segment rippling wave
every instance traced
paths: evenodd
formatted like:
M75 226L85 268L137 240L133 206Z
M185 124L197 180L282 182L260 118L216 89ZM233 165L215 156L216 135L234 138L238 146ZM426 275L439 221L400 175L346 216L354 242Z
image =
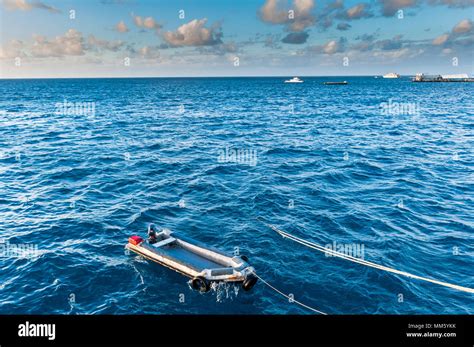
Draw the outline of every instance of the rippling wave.
M296 299L330 314L445 314L474 313L474 303L470 294L422 283L325 256L283 239L254 219L260 215L288 232L321 244L364 245L364 259L425 276L473 288L474 248L474 173L473 169L474 97L472 83L411 83L408 79L392 80L344 77L348 86L325 86L319 78L307 78L302 85L285 85L282 78L0 80L0 232L3 245L28 244L36 246L35 257L0 257L0 313L78 314L272 313L311 313L283 299L260 282L249 294L231 286L220 286L205 295L190 290L185 277L124 251L128 235L143 233L148 223L156 223L232 253L236 247L249 257L261 277ZM76 103L95 102L95 114L58 114L56 104L66 101ZM381 114L380 105L391 101L418 104L417 114ZM218 157L226 149L256 152L256 157Z

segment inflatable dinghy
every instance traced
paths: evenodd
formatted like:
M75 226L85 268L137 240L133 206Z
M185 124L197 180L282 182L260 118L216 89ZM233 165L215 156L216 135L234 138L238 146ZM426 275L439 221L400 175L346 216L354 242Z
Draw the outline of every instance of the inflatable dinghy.
M128 241L126 248L146 258L191 278L191 286L195 289L201 292L205 292L209 291L213 282L228 282L241 283L244 290L248 291L254 286L258 279L254 273L255 269L247 263L248 259L244 256L232 256L224 253L216 249L208 247L197 241L190 238L185 237L166 229L157 232L154 226L150 225L148 232L148 239L145 240L138 236L131 236Z

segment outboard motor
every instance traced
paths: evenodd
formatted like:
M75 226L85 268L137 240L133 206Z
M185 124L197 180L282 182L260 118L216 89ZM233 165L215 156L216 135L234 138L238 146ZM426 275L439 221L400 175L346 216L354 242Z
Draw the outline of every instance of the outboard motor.
M150 224L148 227L148 239L149 243L153 244L153 243L157 242L157 229L155 225L154 224Z

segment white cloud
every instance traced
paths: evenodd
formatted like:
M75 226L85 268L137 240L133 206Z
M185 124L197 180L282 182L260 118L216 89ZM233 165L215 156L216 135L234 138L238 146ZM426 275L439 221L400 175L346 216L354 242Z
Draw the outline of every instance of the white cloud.
M471 21L467 19L465 19L461 21L453 28L453 32L459 34L463 33L467 33L471 31L473 26Z
M135 16L132 12L132 15L134 22L137 27L143 27L143 20L141 16Z
M88 43L89 47L87 48L102 50L106 50L115 52L119 50L124 44L122 41L111 41L99 39L97 38L93 35L89 35L88 39Z
M333 40L332 40L323 45L323 52L327 54L333 54L339 51L339 45L337 41Z
M81 33L74 29L70 29L62 36L56 36L54 39L50 40L43 36L39 35L34 35L34 42L31 48L31 54L36 57L50 57L73 56L85 55L84 46L84 41Z
M146 17L146 18L139 16L137 16L132 13L132 17L135 25L138 27L146 29L151 29L160 30L163 26L157 22L151 17Z
M444 34L437 37L432 41L433 45L442 45L448 41L449 37L449 35L448 34Z
M138 54L143 58L146 59L159 59L160 57L160 53L158 49L156 47L144 46L138 50Z
M381 58L385 60L387 59L394 60L398 60L401 58L408 58L408 57L412 58L423 53L424 51L420 49L421 50L411 50L408 48L401 48L401 49L389 51L374 51L372 56L376 57Z
M0 58L26 57L39 58L54 57L59 58L70 56L84 56L88 51L99 52L107 51L116 52L123 48L125 44L123 41L114 41L102 40L90 34L86 41L81 32L74 29L69 29L64 35L60 35L53 38L48 38L42 35L33 35L33 42L24 42L14 39L0 49Z
M306 47L305 49L306 53L310 53L311 55L315 54L319 54L324 53L322 54L332 55L338 53L344 52L346 50L346 46L347 40L342 37L338 40L331 40L322 45L318 45Z
M433 45L443 45L447 43L461 43L468 44L472 43L472 36L466 40L463 41L462 39L465 34L469 34L472 31L473 27L472 21L468 19L464 19L455 25L450 33L446 33L439 36L435 38L432 42Z
M159 29L161 26L157 23L155 21L152 17L148 17L143 20L143 26L148 29Z
M259 11L259 15L262 21L273 24L283 24L287 25L289 30L297 32L301 31L314 24L315 19L311 12L314 7L314 0L293 0L293 4L292 8L286 8L285 3L278 0L266 0L266 1ZM294 10L294 18L290 18L290 10Z
M173 46L200 46L213 45L222 43L221 39L222 35L220 27L216 26L209 28L204 27L208 19L204 18L199 20L195 19L187 23L182 25L174 32L169 31L164 33L163 37L167 43Z
M377 0L382 7L382 14L385 16L393 16L398 10L406 8L413 8L418 6L422 4L427 4L433 6L446 6L452 8L466 8L474 5L474 0Z
M268 23L277 24L283 24L289 22L288 10L282 9L280 4L278 0L267 0L260 10L260 16L263 21Z
M18 40L12 40L9 42L4 46L0 47L0 59L7 59L26 56L25 55L24 50L24 44L22 41Z
M30 2L26 0L3 0L3 2L2 2L4 6L7 10L12 10L29 11L33 9L43 9L48 11L52 13L58 13L62 12L58 9L52 6L43 3L39 1Z
M368 12L367 11L367 5L362 3L357 5L356 5L348 9L345 14L347 19L358 19L369 16Z
M116 30L119 32L124 33L129 31L129 30L127 26L124 22L125 21L120 21L116 26Z
M295 17L291 25L291 30L296 31L301 31L314 24L314 18L311 13L314 6L314 0L294 0L294 5Z

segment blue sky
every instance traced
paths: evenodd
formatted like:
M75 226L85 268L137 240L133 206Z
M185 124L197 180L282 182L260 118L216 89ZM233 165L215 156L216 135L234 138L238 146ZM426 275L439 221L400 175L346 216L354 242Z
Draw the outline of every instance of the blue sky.
M473 73L474 31L473 24L474 0L328 0L324 1L308 0L180 0L0 0L0 65L2 77L60 77L161 76L338 75L378 75L393 71L411 75L418 72L437 73ZM71 10L75 11L75 18L71 18Z

